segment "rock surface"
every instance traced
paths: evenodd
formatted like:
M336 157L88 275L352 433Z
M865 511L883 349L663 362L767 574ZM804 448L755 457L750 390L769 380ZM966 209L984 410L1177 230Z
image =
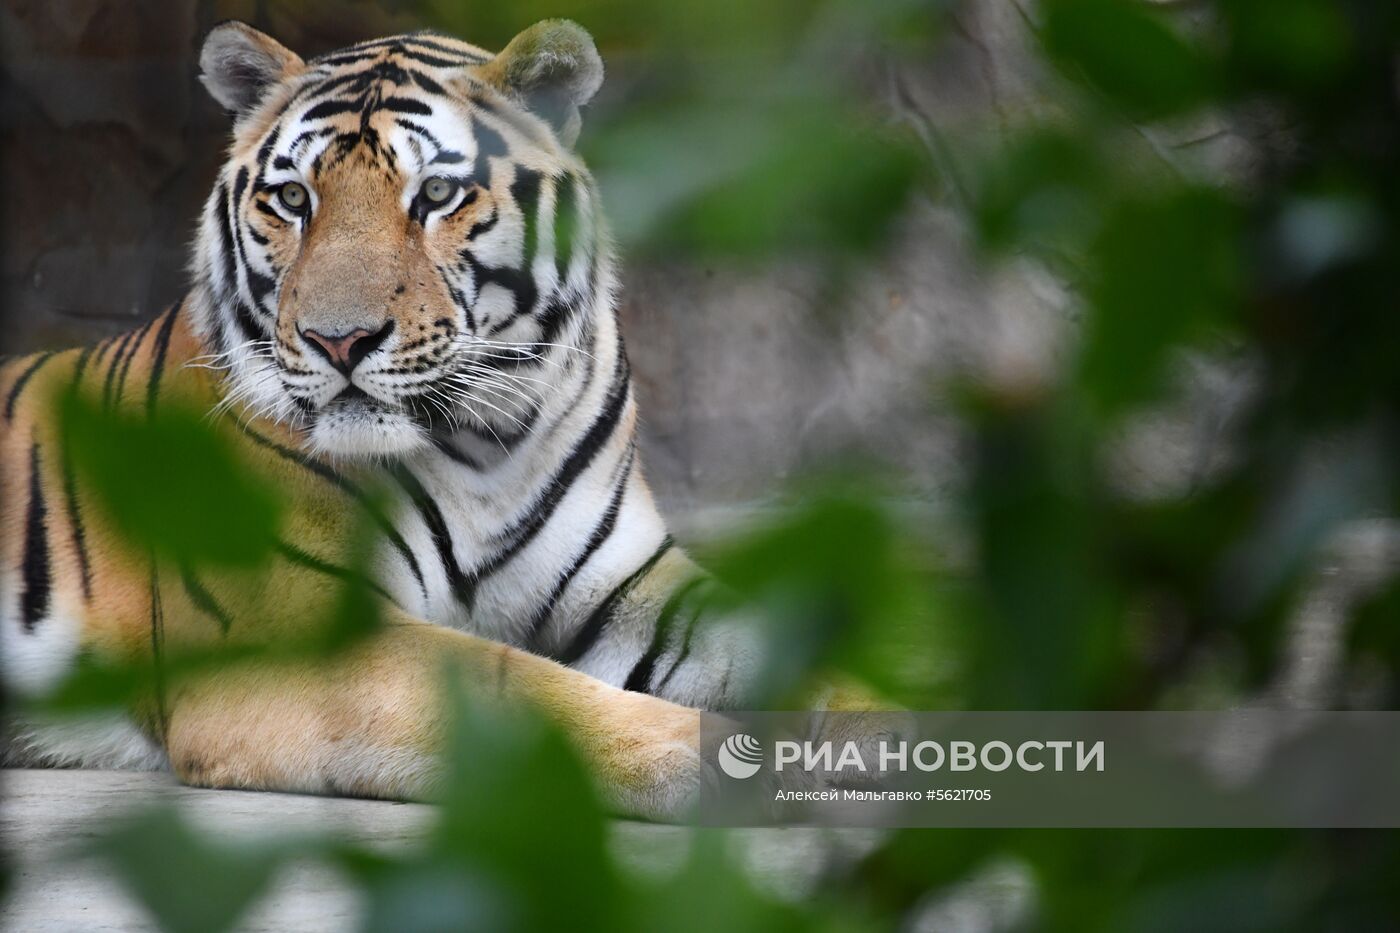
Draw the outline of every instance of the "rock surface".
M0 930L30 933L67 933L72 930L133 931L153 929L148 914L98 865L73 858L108 821L157 803L172 803L196 826L226 844L327 832L392 855L410 849L425 836L433 817L431 806L284 794L202 790L180 787L165 773L11 770L0 772L0 840L12 861L12 892L0 906ZM832 865L866 852L877 840L877 831L787 828L731 831L727 841L755 884L777 898L796 899L809 895ZM238 927L242 931L336 931L356 928L363 909L351 885L332 871L316 864L298 863L282 875ZM645 875L664 875L681 867L697 830L617 820L611 827L611 847L622 868Z

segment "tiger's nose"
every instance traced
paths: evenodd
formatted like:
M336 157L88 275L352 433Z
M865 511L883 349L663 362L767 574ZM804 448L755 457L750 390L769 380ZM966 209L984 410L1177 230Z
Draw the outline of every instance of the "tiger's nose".
M329 335L310 329L301 331L302 336L337 369L348 376L360 362L383 343L394 327L392 319L375 333L361 327L344 334Z

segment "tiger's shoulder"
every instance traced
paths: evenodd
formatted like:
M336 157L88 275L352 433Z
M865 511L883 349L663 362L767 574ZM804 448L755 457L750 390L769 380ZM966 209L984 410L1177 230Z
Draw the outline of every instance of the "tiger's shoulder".
M56 394L65 389L96 391L104 405L122 407L138 402L154 408L172 362L178 367L199 355L199 340L181 322L182 300L136 328L89 345L42 351L6 360L0 366L0 398L4 399L0 427L8 438L26 426L37 427L51 420Z

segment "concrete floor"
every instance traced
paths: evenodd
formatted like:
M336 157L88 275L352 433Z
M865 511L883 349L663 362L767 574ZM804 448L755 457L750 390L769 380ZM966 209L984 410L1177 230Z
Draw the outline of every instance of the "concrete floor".
M433 817L431 806L267 793L198 790L177 785L168 774L125 772L9 770L1 772L0 837L14 873L12 892L0 908L0 929L8 931L133 931L153 928L143 909L95 865L61 856L78 851L108 819L158 801L174 801L191 822L225 839L332 831L351 840L391 851L407 848L423 837ZM779 898L799 899L810 893L824 869L865 852L878 841L878 831L787 828L731 832L729 842L757 884ZM297 864L239 926L244 931L337 931L355 928L361 908L353 891L335 872L313 864ZM682 864L695 830L617 820L612 827L612 843L619 862L638 873L664 873Z

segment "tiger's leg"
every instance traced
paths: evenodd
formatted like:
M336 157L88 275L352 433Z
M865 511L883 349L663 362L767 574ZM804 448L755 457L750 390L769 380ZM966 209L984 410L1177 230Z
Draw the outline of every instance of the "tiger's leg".
M701 776L698 712L647 695L625 691L523 651L447 629L411 622L391 625L363 645L331 661L294 667L266 664L224 669L202 680L180 684L167 698L166 748L175 771L184 782L197 786L347 794L398 799L431 798L439 777L437 758L447 715L441 689L444 672L460 677L472 697L530 703L558 722L592 766L606 803L623 814L670 821L683 816L697 795Z

